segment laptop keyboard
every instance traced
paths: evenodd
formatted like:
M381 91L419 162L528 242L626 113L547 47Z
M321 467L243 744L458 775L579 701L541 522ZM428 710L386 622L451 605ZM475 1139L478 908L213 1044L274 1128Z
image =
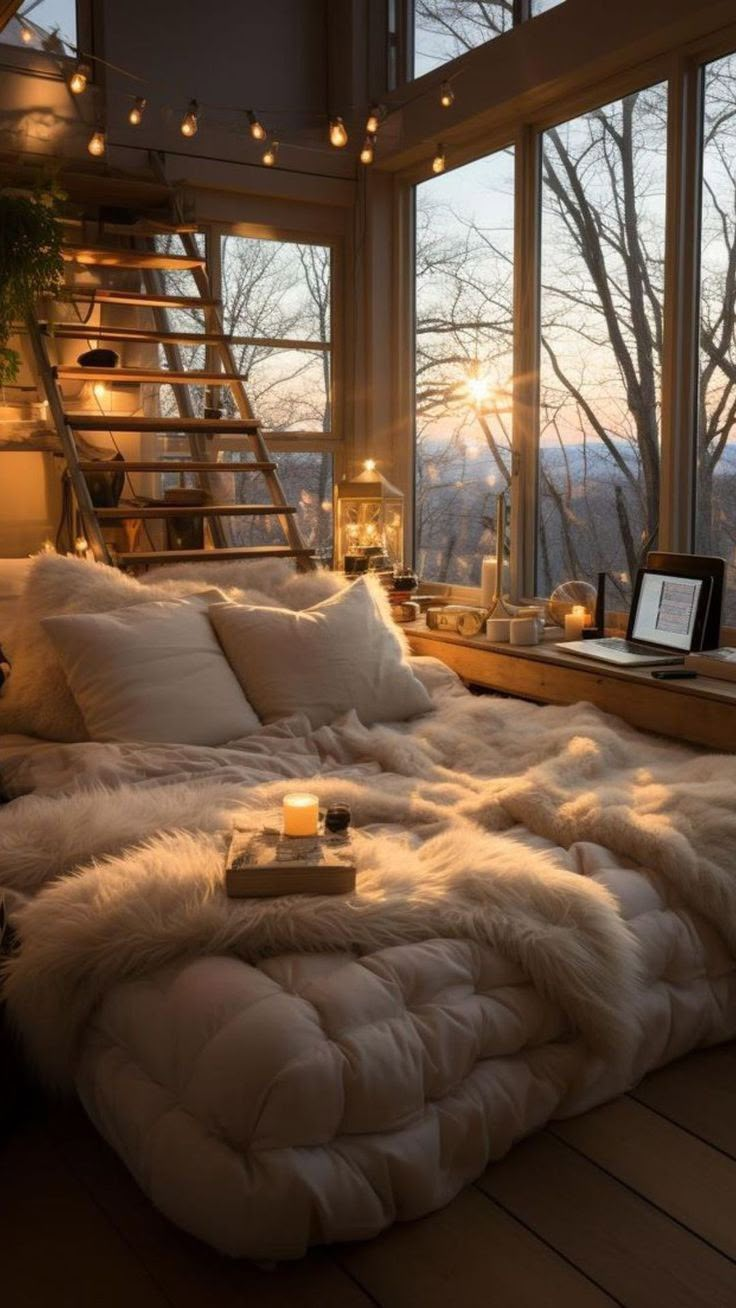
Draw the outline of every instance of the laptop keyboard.
M605 648L611 649L625 653L645 655L652 655L652 648L621 638L610 637L605 639Z

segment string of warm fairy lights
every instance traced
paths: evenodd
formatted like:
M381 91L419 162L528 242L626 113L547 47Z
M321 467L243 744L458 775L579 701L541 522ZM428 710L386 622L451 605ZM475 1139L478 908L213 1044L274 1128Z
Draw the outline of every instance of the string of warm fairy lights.
M362 131L362 143L358 156L361 165L368 166L374 163L378 133L391 116L413 101L433 93L423 92L389 104L375 103L369 107ZM69 91L76 96L81 96L91 87L93 62L116 71L141 84L144 79L97 56L81 54L69 43L59 38L60 45L67 47L77 61L67 80ZM260 162L264 167L274 167L278 163L280 144L277 134L269 131L254 109L235 110L244 115L247 132L253 141L263 146ZM195 97L188 102L179 124L180 133L186 140L195 137L206 111ZM327 137L330 145L337 150L348 147L350 137L343 117L334 113L327 119ZM98 118L87 143L87 150L95 159L104 157L107 150L107 124ZM131 103L126 116L129 127L141 127L149 102L144 94L130 94ZM456 102L452 79L448 78L440 84L438 99L441 106L447 110ZM22 13L19 17L21 41L29 45L40 33ZM436 147L431 167L434 174L444 173L446 166L445 146L440 142Z

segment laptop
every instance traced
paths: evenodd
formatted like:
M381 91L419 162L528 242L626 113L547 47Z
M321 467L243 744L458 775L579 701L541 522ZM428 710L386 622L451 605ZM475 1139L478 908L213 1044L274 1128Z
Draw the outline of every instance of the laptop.
M712 578L703 576L695 577L647 568L638 572L630 613L626 638L605 638L557 643L555 647L567 653L623 667L638 667L681 663L688 652L701 649L712 589Z

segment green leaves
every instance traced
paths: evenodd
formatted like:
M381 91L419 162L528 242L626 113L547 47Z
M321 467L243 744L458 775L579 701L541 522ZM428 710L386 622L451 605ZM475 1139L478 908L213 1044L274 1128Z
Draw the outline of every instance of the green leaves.
M34 196L0 193L0 385L14 382L19 372L20 357L8 344L14 324L24 321L29 312L33 311L37 297L54 291L62 278L61 229L57 220L55 200L40 192Z

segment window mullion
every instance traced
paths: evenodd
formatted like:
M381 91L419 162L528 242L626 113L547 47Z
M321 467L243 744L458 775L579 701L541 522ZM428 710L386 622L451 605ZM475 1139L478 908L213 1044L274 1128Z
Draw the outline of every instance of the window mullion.
M516 140L515 193L513 332L514 336L513 391L513 449L511 491L511 590L514 597L533 596L536 590L536 520L538 499L540 302L540 233L541 197L540 136L532 127L524 126L519 130Z
M660 515L659 548L679 552L692 550L693 540L697 424L700 210L702 159L702 71L693 61L678 56L669 85L667 197L662 384Z

